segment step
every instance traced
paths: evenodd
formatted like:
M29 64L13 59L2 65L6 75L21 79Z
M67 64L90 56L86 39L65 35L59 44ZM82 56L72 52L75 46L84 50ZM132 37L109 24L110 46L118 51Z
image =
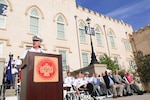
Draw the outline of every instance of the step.
M18 100L17 96L10 96L6 97L6 99L4 100Z
M6 98L8 96L15 96L16 94L16 89L6 89L5 94Z

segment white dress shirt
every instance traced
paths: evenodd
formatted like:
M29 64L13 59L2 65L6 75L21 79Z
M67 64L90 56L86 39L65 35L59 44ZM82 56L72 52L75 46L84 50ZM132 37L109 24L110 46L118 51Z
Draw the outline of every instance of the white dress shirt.
M72 87L72 86L74 79L74 78L70 76L71 77L66 77L64 80L64 86L68 87Z
M75 79L74 83L72 84L78 88L82 86L83 85L87 84L87 82L82 79L84 78L79 78Z
M31 52L44 53L45 53L47 52L41 49L42 48L37 49L37 50L32 47L31 49L25 51L22 57L20 58L23 59L24 59L28 51Z
M12 68L11 71L12 74L14 74L18 73L18 70L16 68Z
M15 61L15 65L21 65L22 64L22 60L18 59L16 60Z

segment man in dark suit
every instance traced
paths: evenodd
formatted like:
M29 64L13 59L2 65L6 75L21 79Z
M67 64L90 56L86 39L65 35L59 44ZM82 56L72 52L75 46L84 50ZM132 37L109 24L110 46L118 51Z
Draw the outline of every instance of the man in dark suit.
M122 96L123 91L124 87L123 85L117 84L115 82L112 76L111 75L111 71L105 71L105 76L103 76L107 89L111 89L110 88L112 89L113 97L114 98L116 98ZM117 92L116 88L117 89L118 87L119 91Z

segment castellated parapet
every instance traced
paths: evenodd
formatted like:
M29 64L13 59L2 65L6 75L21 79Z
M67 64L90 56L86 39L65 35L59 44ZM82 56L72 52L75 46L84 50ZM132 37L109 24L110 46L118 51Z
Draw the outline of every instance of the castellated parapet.
M130 40L132 45L133 50L136 51L140 50L141 51L145 54L150 54L150 25L146 25L146 26L143 27L145 28L139 28L138 31L134 31L132 35L128 35L130 36Z
M135 34L139 34L145 31L150 31L150 25L145 25L143 29L142 27L137 30L139 31L135 31L134 30L133 35Z
M132 26L128 24L123 22L123 20L117 20L105 15L99 13L92 10L87 9L89 8L85 8L83 7L78 5L77 8L78 9L91 14L98 16L107 20L112 21L116 23L121 24L128 27L130 27Z

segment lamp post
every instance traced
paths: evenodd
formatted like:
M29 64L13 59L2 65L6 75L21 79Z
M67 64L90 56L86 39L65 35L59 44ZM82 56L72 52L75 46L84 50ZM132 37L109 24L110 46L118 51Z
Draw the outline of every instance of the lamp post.
M99 63L96 58L93 46L92 38L91 34L92 35L90 24L91 23L91 19L89 18L87 18L86 21L88 25L88 31L90 36L91 46L92 53L91 54L91 60L90 65L95 64L99 64Z

